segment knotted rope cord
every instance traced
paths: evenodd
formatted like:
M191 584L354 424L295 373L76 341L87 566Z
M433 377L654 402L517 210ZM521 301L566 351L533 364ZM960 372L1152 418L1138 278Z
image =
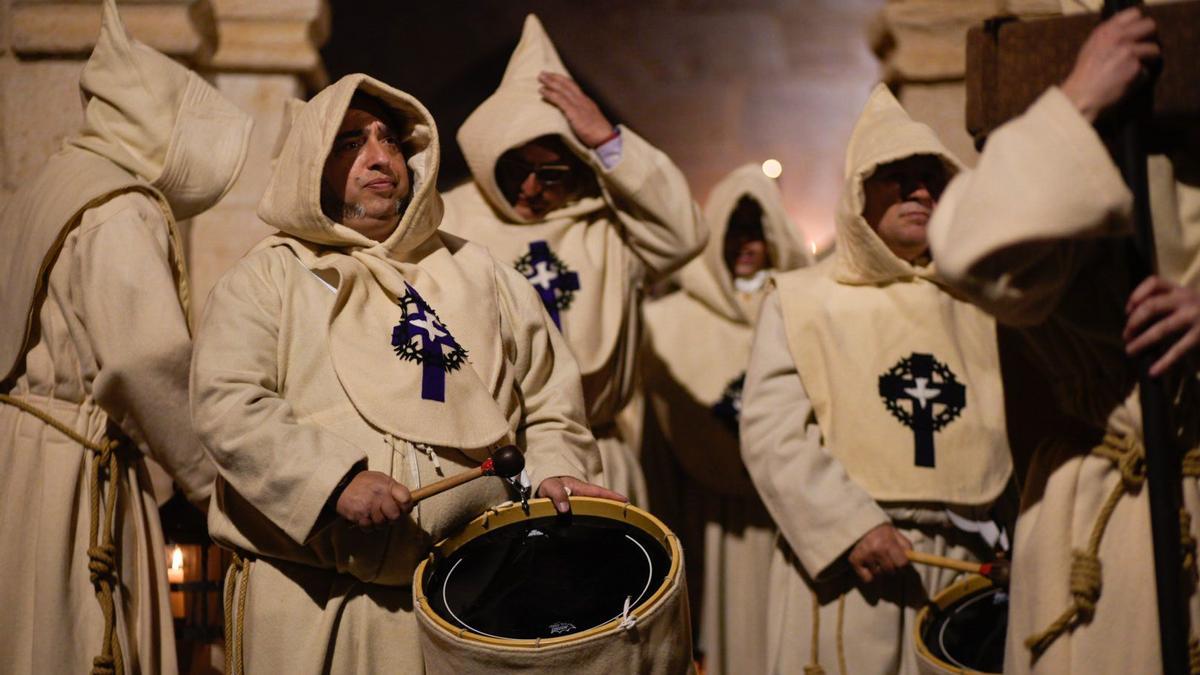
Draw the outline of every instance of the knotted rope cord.
M33 416L94 454L89 482L90 508L89 545L87 550L89 575L105 622L101 653L93 658L92 675L111 675L124 672L122 651L116 628L116 605L112 594L119 583L117 563L118 551L114 538L114 530L117 507L121 466L118 451L120 441L105 438L103 443L91 441L44 411L23 400L0 393L0 401ZM100 531L102 482L108 479L110 496L104 507L104 530Z
M1102 586L1102 566L1097 554L1106 528L1117 505L1123 496L1136 493L1145 481L1145 449L1134 437L1124 438L1107 433L1102 444L1092 449L1092 454L1111 460L1120 473L1121 479L1114 487L1098 514L1085 550L1073 550L1070 578L1071 605L1045 629L1028 637L1024 643L1036 656L1041 654L1075 622L1085 623L1091 621ZM1196 541L1190 534L1190 516L1185 509L1181 509L1180 527L1184 572L1194 574ZM1193 449L1185 454L1182 465L1182 476L1200 477L1200 449ZM1190 640L1191 671L1200 675L1200 644L1194 636Z
M228 569L224 592L224 615L225 667L224 672L228 675L243 675L245 671L243 646L244 642L245 607L248 588L249 570L249 561L244 559L237 553L233 551L231 563ZM237 593L237 610L235 615L233 607L235 588Z
M810 591L812 595L812 619L811 656L810 663L804 667L804 675L825 675L825 671L819 662L820 612L820 604L819 599L815 591ZM838 602L835 635L838 665L841 675L846 675L847 671L844 646L844 621L846 594L844 593L839 596Z

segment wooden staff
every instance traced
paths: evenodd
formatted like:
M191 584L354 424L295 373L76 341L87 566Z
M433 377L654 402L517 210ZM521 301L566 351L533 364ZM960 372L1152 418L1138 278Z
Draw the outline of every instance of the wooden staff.
M503 478L510 478L519 474L524 468L524 457L515 446L509 445L503 447L498 450L478 467L448 477L412 491L411 498L414 504L420 501L484 476L494 475Z

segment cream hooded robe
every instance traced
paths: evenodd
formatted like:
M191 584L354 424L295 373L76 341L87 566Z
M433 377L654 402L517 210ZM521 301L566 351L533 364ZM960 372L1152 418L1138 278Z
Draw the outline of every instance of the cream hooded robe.
M422 662L411 588L412 572L435 542L510 495L499 478L484 478L429 499L391 526L366 532L323 510L338 481L357 463L387 473L411 489L480 464L497 445L514 442L522 449L535 487L544 478L558 475L583 476L586 458L597 451L585 423L578 370L528 282L479 247L438 231L443 207L435 186L440 154L436 127L428 112L413 98L364 75L349 75L315 96L296 116L259 209L260 218L281 231L263 242L220 280L209 299L193 362L192 417L220 473L209 520L212 537L251 559L241 574L226 581L247 600L234 620L241 660L250 673L421 672ZM407 163L412 177L412 197L395 231L381 244L325 217L320 206L321 171L352 95L359 90L379 98L405 126Z
M497 91L477 108L459 129L458 140L475 180L446 194L446 230L485 246L502 262L522 269L551 301L547 308L555 316L582 372L588 419L599 442L601 462L589 465L590 478L630 497L635 504L645 504L645 488L636 454L618 435L613 419L632 395L640 332L639 310L645 282L676 270L699 252L705 241L703 221L682 173L665 155L626 127L621 127L622 157L610 170L605 168L598 157L578 141L561 112L539 96L537 75L544 71L566 74L566 69L537 18L531 14ZM502 194L495 179L496 162L503 153L544 135L556 135L594 171L599 194L578 199L534 222L523 221ZM554 278L537 273L546 268Z
M703 255L681 272L681 290L646 305L645 318L649 349L644 361L643 380L652 420L647 423L647 444L642 452L648 482L655 488L650 497L651 508L670 520L686 551L692 587L706 674L766 673L766 605L769 592L767 572L775 544L775 529L744 468L738 448L737 429L743 381L751 347L754 321L768 285L747 294L736 289L723 252L729 220L742 198L750 198L761 207L763 231L773 271L782 272L812 263L795 225L787 215L777 185L755 163L737 169L715 186L703 211L710 237ZM663 463L673 475L660 479L654 470ZM660 494L663 484L677 488Z
M1141 448L1142 427L1135 372L1123 351L1124 304L1135 284L1128 276L1124 237L1130 233L1131 196L1097 134L1059 89L1051 88L1020 117L991 134L976 170L962 174L948 186L931 225L931 244L945 275L1001 321L1019 327L1034 361L1046 371L1059 407L1058 423L1045 436L1026 476L1015 539L1006 671L1048 673L1157 672L1161 663L1147 493L1136 471L1128 477L1132 495L1125 493L1122 470L1113 460ZM1200 191L1196 191L1197 157L1182 154L1150 157L1151 206L1161 275L1195 289L1200 281ZM1200 460L1200 397L1194 356L1166 377L1167 389L1175 404L1169 413L1180 451L1191 451L1191 475L1184 478L1183 495L1191 551L1200 525ZM1071 630L1055 637L1043 633L1072 607L1072 565L1086 565L1092 553L1100 564L1099 586L1081 591L1085 598L1095 592L1094 616L1067 616ZM1200 598L1189 588L1193 654L1200 656L1194 637L1200 625ZM1118 498L1107 527L1096 528L1103 503ZM1037 658L1026 641L1038 638L1044 652ZM1088 540L1102 530L1098 548L1090 549Z
M869 673L916 672L912 626L917 609L953 579L953 573L913 566L882 583L862 586L843 557L871 528L890 521L921 551L963 559L988 554L983 538L954 528L949 511L975 521L987 520L990 505L1004 492L1012 468L1006 439L994 323L985 313L945 292L930 265L913 265L893 255L862 217L864 180L880 165L917 154L938 155L952 174L959 166L929 128L911 120L885 86L878 85L854 129L847 152L846 183L837 217L837 249L832 257L815 267L780 275L760 314L745 384L741 431L741 452L752 479L782 535L770 572L768 660L771 673L796 673L818 664L828 672Z
M15 403L0 405L0 663L10 673L84 673L105 650L106 617L89 576L89 541L94 498L98 519L96 563L103 570L107 522L103 512L115 502L114 632L123 672L168 673L176 670L175 644L168 600L163 537L143 455L164 465L194 503L207 504L215 473L189 423L187 382L191 345L187 315L186 278L175 220L205 211L225 193L241 169L252 122L194 73L127 36L112 1L105 3L100 37L79 81L85 109L84 129L47 160L46 168L10 198L0 219L0 266L6 277L0 292L0 356L4 393ZM120 439L118 472L91 486L97 455L36 416L14 405L32 406L93 445Z

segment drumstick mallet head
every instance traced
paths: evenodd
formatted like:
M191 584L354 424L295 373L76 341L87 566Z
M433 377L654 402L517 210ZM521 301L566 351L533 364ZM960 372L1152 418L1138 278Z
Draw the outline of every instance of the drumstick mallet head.
M522 454L515 446L509 445L499 449L478 467L453 475L438 481L411 491L411 500L415 503L483 476L497 476L501 478L510 478L519 474L524 468L524 459Z
M999 557L990 562L980 563L944 557L912 550L906 550L906 555L911 562L959 571L978 574L987 578L997 585L1008 587L1010 579L1010 561L1005 558Z
M506 445L498 450L481 465L482 475L493 475L502 478L511 478L518 475L525 467L524 456L514 445Z

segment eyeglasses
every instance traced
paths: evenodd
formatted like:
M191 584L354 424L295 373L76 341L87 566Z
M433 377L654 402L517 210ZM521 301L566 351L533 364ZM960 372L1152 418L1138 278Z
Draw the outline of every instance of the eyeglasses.
M550 186L562 184L568 180L572 172L572 167L567 164L531 164L519 159L511 158L502 158L497 165L497 176L502 182L514 185L520 184L532 173L542 186Z

